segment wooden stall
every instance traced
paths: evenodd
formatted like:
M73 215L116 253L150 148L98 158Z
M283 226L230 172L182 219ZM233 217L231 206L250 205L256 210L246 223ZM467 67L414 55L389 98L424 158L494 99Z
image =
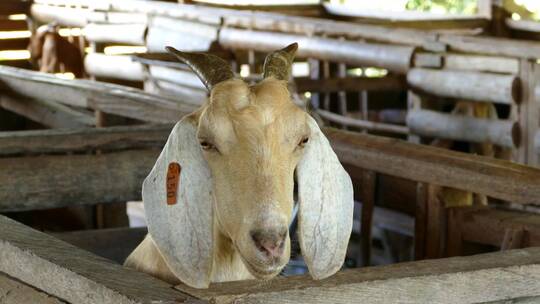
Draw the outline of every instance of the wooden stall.
M11 297L22 297L21 290L38 301L65 301L73 303L150 303L154 301L189 303L288 303L348 303L352 300L363 299L372 303L386 303L391 300L475 303L491 303L504 300L535 301L540 297L535 277L539 276L538 253L536 247L481 255L348 270L322 281L313 281L309 277L279 278L266 282L237 282L216 284L207 290L194 290L181 285L175 288L141 273L126 269L111 261L94 255L2 216L0 220L0 276L6 284L0 284L0 290ZM505 200L521 205L537 204L540 199L540 170L504 161L354 132L325 128L325 132L338 156L362 191L357 191L368 215L374 201L376 180L391 176L409 180L417 185L415 236L417 257L438 257L456 255L465 241L497 246L504 250L534 246L539 242L538 215L490 209L478 210L454 210L448 215L441 213L438 200L430 195L433 188L444 186L483 194L496 199ZM4 132L0 134L0 180L0 212L42 209L80 204L113 203L140 198L140 185L153 164L170 131L171 125L144 125L140 126ZM6 89L0 95L12 97L17 104L40 98L55 104L66 103L66 99L57 96L69 96L69 107L84 107L97 108L106 113L126 116L146 122L175 122L180 116L193 109L191 105L123 87L82 80L62 80L51 75L0 67L0 80ZM32 95L33 88L56 93ZM60 237L76 244L78 237ZM492 233L478 233L478 227L483 227ZM444 217L445 221L437 221L433 215ZM65 281L70 281L71 288L65 289ZM362 217L361 222L369 221L369 217ZM433 294L434 287L442 291ZM62 184L61 189L51 185ZM140 229L133 234L142 235Z
M259 80L264 54L296 41L300 43L292 92L296 101L310 102L312 112L330 126L323 129L354 183L356 200L362 202L355 214L355 231L360 233L362 265L373 265L374 221L414 238L414 259L433 259L392 265L345 270L328 279L313 282L308 276L282 277L263 282L250 281L213 284L208 291L170 285L118 264L146 233L146 229L105 229L44 234L0 215L0 298L14 302L57 303L342 303L358 302L453 303L534 303L540 301L540 251L535 247L540 245L540 169L540 131L539 42L516 32L536 32L535 23L510 19L496 1L481 1L477 17L431 20L424 14L410 14L398 21L375 15L339 17L327 15L338 12L331 4L318 7L317 13L295 14L278 10L257 10L137 0L34 0L29 8L32 19L38 23L58 22L62 27L80 28L90 47L84 61L90 80L68 80L45 74L0 66L0 107L50 129L0 132L0 214L76 206L110 206L141 198L141 183L152 167L175 121L196 109L207 96L207 91L190 69L162 50L166 44L187 51L209 51L229 61L235 72L249 82ZM105 53L106 46L134 47L143 54L134 55ZM396 215L414 217L414 225L392 222ZM123 126L109 126L106 118L121 120ZM455 148L483 156L447 150ZM425 29L428 21L435 28ZM74 288L64 288L68 281Z

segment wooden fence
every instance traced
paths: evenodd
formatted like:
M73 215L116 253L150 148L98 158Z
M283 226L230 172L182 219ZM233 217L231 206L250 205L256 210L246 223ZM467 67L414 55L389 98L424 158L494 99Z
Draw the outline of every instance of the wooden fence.
M150 303L157 300L166 303L303 303L347 303L360 299L374 303L386 303L390 301L485 303L504 300L535 301L540 297L537 277L540 272L538 249L534 248L460 258L425 261L344 271L324 281L312 281L309 277L279 278L266 282L236 282L213 285L209 290L194 290L181 285L175 288L148 276L125 268L1 216L0 222L0 278L5 283L0 290L18 290L14 296L25 290L36 298L77 303ZM326 128L325 132L338 156L353 178L358 198L363 202L362 226L370 226L374 200L377 180L389 176L407 179L417 184L415 236L417 258L458 255L463 240L498 246L504 249L520 248L540 244L540 232L537 215L525 215L510 211L445 209L437 199L431 195L433 187L444 186L483 194L522 205L537 204L540 199L540 170L509 162L409 143L401 140ZM0 136L0 212L43 209L79 204L114 203L140 198L140 186L166 140L171 125L145 125L140 126L4 132ZM130 117L147 122L175 122L191 105L127 88L82 80L64 80L39 73L1 67L0 76L4 89L0 95L11 98L18 104L32 103L41 99L56 105L68 102L73 107L95 107L106 113ZM479 227L485 227L489 233L479 233ZM365 229L362 238L371 239Z
M431 138L477 143L489 143L512 151L511 160L537 166L539 157L536 147L540 145L535 138L540 129L540 119L536 91L538 68L535 60L540 57L540 42L488 37L375 25L272 13L159 2L137 1L101 1L97 4L84 0L36 0L31 8L32 16L40 22L58 22L66 26L84 27L85 38L94 44L121 44L145 46L148 52L163 52L164 45L171 45L181 49L201 51L214 50L216 45L227 53L239 73L241 64L249 64L251 75L261 69L260 53L274 50L295 41L300 43L298 58L309 63L309 76L299 79L299 91L308 92L321 117L341 127L395 134L408 134L411 141L428 143ZM85 61L88 72L96 77L117 78L133 81L144 81L148 91L196 104L205 97L205 92L195 76L184 66L171 64L166 57L155 57L151 62L132 61L130 56L108 56L100 52L87 54ZM376 118L370 116L370 95L375 90L408 91L408 105L402 102L400 112L409 111L408 119L386 120L384 113L379 113ZM495 107L499 117L457 117L448 112L447 107L457 106L462 102L486 104ZM388 70L388 76L382 78L352 77L346 71L353 68L365 69L371 66ZM490 1L480 1L480 20L495 23L501 8ZM458 28L458 23L449 22L447 29ZM408 81L392 81L400 77ZM487 31L490 25L481 25ZM477 25L468 22L472 29Z

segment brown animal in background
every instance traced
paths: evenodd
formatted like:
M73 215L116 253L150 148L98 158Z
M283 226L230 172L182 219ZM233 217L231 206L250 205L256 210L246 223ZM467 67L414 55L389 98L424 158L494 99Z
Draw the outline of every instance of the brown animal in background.
M74 74L76 78L82 78L84 74L83 66L83 62L80 50L77 46L71 43L65 38L59 35L58 30L58 26L54 25L44 25L36 30L32 36L28 48L30 52L32 62L39 67L40 72L53 73L63 73L70 72Z

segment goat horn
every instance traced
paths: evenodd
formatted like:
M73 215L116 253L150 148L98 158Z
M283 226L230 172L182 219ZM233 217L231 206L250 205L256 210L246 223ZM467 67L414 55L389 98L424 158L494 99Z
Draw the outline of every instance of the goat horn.
M267 56L265 60L263 69L264 73L264 78L272 76L279 80L284 80L288 81L290 77L291 73L292 65L295 54L298 48L298 43L294 43L280 50L271 53Z
M211 54L200 52L181 52L172 47L168 46L165 49L169 52L177 57L181 61L188 65L204 84L209 91L217 84L223 81L233 78L234 74L228 62L217 56Z

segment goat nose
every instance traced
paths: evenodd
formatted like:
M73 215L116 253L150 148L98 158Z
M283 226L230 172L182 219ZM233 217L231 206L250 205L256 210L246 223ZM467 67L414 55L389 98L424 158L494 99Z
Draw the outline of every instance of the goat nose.
M270 258L275 258L281 256L283 252L284 248L287 231L285 230L278 231L276 230L255 230L250 233L253 241L258 249L260 251Z

